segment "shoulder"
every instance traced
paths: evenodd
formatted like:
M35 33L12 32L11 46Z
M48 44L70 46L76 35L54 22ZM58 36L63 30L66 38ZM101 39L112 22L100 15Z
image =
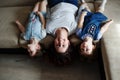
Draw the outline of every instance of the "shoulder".
M82 32L82 28L77 28L76 31L76 35L78 35Z

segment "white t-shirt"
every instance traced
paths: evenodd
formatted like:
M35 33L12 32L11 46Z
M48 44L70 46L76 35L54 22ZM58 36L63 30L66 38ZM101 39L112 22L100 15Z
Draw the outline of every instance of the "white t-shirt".
M75 20L75 15L78 8L74 5L69 3L62 2L56 5L50 9L48 9L47 19L46 28L47 33L52 34L54 37L56 29L62 27L66 28L68 30L69 34L69 35L75 32L75 30L77 27L77 22Z

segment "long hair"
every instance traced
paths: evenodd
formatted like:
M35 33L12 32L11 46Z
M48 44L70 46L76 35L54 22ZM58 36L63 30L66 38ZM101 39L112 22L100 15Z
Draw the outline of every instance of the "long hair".
M85 55L81 53L80 46L82 42L76 45L77 56L78 55L80 59L80 60L85 61L89 61L87 62L92 61L96 59L96 53L97 55L96 51L97 52L95 48L91 53L91 55ZM93 44L96 48L96 43L93 42Z
M51 63L55 63L53 64L61 66L68 64L70 64L72 62L73 52L73 47L74 46L70 45L65 53L61 53L57 52L54 46L54 43L52 43L49 48L48 51L48 53L47 53L49 57L49 60L53 62Z

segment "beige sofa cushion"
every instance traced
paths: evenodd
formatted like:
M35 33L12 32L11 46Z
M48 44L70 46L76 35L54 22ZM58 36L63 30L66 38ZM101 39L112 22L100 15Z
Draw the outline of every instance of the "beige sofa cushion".
M18 44L18 39L20 32L14 22L16 19L19 19L19 16L22 15L23 15L20 19L23 23L25 20L24 16L25 18L27 16L30 9L30 7L8 7L10 8L6 7L4 8L0 8L0 46L1 44L0 48L14 48L19 47Z
M27 6L30 5L28 6L33 5L39 0L0 0L0 7L4 7L17 6Z
M1 0L0 3L0 7L4 7L9 6L7 7L14 6L28 6L33 5L38 1L42 1L40 0L11 0L13 1L7 0ZM87 2L91 2L95 0L93 0L84 0ZM81 0L77 0L79 1Z
M119 15L120 11L119 6L120 8L120 0L109 0L106 7L105 13L109 18L114 20L114 23L111 25L110 26L108 30L104 35L101 43L102 53L103 60L105 71L106 76L106 80L120 80L120 17Z

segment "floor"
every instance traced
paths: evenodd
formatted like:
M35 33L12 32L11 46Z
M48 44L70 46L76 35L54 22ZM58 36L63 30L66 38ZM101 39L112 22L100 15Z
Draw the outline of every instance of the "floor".
M73 64L62 67L58 67L49 63L44 60L41 56L34 58L29 57L29 55L24 52L18 52L20 51L12 52L13 51L5 53L1 52L0 53L0 80L103 80L102 76L101 74L102 70L100 66L99 60L97 60L93 62L89 63L77 61L76 60Z

